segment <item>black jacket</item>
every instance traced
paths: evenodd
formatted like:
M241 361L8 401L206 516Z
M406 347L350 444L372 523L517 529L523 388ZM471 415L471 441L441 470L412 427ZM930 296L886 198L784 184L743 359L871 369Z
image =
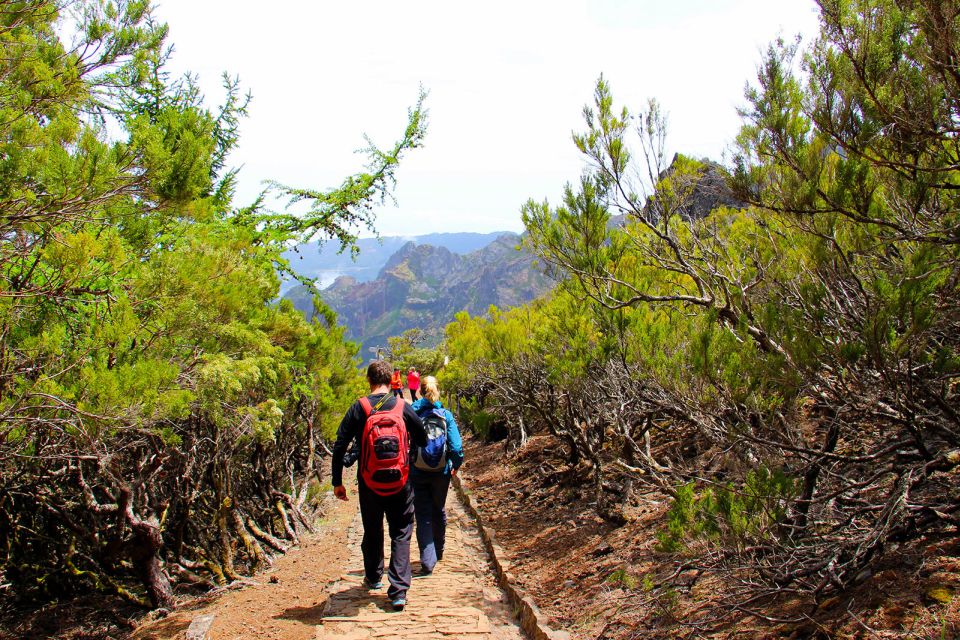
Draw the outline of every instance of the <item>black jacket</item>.
M367 417L359 400L354 402L345 414L338 429L337 436L332 452L332 486L342 486L343 458L352 441L357 441L358 445L362 445L360 437ZM403 417L411 442L416 446L426 446L427 438L422 421L412 409L410 403L405 403L403 410ZM384 402L379 412L388 411L394 407L397 400L394 396ZM386 394L373 394L367 396L371 406L375 406ZM362 461L363 449L358 449ZM360 466L358 463L358 478Z

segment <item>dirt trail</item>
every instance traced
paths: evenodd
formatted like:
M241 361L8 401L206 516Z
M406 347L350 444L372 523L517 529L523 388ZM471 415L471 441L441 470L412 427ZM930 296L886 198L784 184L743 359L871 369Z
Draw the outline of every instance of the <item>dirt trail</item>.
M355 518L351 531L351 559L347 572L333 587L315 637L319 639L358 640L369 638L380 640L397 640L437 638L455 638L463 640L509 640L522 638L504 594L496 585L485 550L474 524L452 492L448 501L449 524L444 558L428 578L415 578L408 595L408 605L402 613L392 612L385 589L371 593L362 585L363 573L359 546L362 530L359 518Z
M332 501L316 537L278 560L272 572L255 577L253 585L238 591L228 591L209 604L185 610L136 631L135 640L163 640L182 639L191 619L211 613L217 617L209 633L210 640L261 638L275 640L306 640L310 639L353 640L372 638L383 640L441 638L471 640L510 640L523 638L504 594L496 585L494 574L474 523L451 490L447 504L449 519L446 550L432 577L416 578L408 594L408 607L402 612L393 612L384 589L372 592L362 587L362 563L359 545L362 534L354 485L349 481L350 502ZM417 547L414 539L411 552L415 572L419 567Z

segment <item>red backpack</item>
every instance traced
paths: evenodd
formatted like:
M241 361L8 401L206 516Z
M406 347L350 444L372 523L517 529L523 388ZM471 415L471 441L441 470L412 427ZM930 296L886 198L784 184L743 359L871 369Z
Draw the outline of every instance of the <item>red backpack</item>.
M362 457L360 471L364 483L375 493L382 496L388 496L401 491L407 482L409 470L409 446L407 429L403 417L404 399L397 398L394 408L383 412L374 411L367 397L361 397L359 401L367 416L361 438Z

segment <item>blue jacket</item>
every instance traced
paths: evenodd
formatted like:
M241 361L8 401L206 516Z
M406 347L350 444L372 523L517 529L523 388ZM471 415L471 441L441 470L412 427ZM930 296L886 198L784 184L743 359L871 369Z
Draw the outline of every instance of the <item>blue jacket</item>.
M433 403L425 397L417 400L412 404L412 408L419 416L423 417L430 411L434 409L443 409L447 425L447 462L443 474L449 475L452 469L459 469L464 459L461 436L453 414L448 410L444 408L441 402ZM411 464L410 473L415 475L432 473L417 468Z

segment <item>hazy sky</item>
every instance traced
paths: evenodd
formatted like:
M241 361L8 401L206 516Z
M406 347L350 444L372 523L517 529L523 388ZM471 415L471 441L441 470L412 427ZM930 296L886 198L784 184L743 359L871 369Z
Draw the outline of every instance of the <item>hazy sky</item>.
M410 154L398 173L397 206L379 208L378 227L383 235L410 235L446 231L522 230L518 209L529 198L558 202L564 183L578 179L583 163L569 136L582 127L582 111L601 72L610 81L615 99L635 111L655 96L670 116L669 150L720 159L738 129L745 82L753 78L764 47L776 37L816 33L816 12L813 0L487 0L483 2L375 0L341 1L158 0L157 16L170 25L174 70L196 72L211 104L220 99L220 73L236 74L255 97L231 163L242 166L237 204L249 203L267 178L298 187L329 188L362 167L363 133L385 148L400 136L421 84L428 90L429 127L425 147Z

